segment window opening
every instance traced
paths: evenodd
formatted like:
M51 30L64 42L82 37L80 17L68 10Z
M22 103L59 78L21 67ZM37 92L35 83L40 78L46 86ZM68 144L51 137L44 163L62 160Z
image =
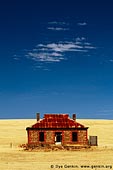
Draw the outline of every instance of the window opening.
M39 132L39 141L43 142L44 140L44 132Z
M77 141L77 132L72 132L72 141L75 142Z

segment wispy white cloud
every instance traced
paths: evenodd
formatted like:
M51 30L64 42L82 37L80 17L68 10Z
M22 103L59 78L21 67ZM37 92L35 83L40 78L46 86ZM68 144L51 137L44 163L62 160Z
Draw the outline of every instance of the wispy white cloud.
M88 24L85 22L80 22L76 24L79 26L86 26Z
M33 52L29 52L27 55L27 57L29 57L34 60L36 61L47 62L59 62L65 58L61 57L62 55L58 53L54 52L53 53L45 52L39 53Z
M67 41L55 43L40 44L36 44L38 45L33 49L27 53L26 57L31 58L33 60L43 62L59 62L63 60L66 60L66 52L88 52L89 50L96 49L96 47L92 46L90 43L86 45L84 41L87 40L83 37L81 38L76 38L76 40L74 43L73 41L69 42ZM80 44L77 44L77 42L80 42Z
M48 30L57 31L66 31L70 29L67 27L69 24L65 22L61 22L53 21L52 22L48 22L48 27L47 28Z
M91 43L87 42L86 43L86 38L84 37L78 37L74 40L76 41L76 45L82 46L84 49L96 49L97 47L91 45Z
M20 56L19 56L15 54L14 56L13 54L13 59L19 61L20 60Z
M62 53L67 52L72 51L70 52L79 51L84 51L85 50L83 46L81 45L77 45L76 43L72 42L60 42L58 43L50 43L45 45L44 43L43 45L41 44L37 45L37 47L41 47L44 51L44 49L47 50L48 48L48 51L53 51L59 53L57 52Z
M80 45L84 43L85 45L86 41L85 43L86 39L85 37L76 37L75 42L76 40L76 44Z
M40 64L45 65L42 63L46 63L60 62L64 60L68 60L68 58L66 54L70 52L71 54L72 52L79 53L86 53L92 50L96 49L97 48L90 43L86 41L88 40L84 37L75 37L77 38L73 38L73 40L65 41L58 41L57 39L57 42L41 43L36 45L33 49L29 50L25 50L24 56L27 58L32 60L35 61ZM70 24L66 22L65 22L52 21L47 23L46 28L47 29L51 31L66 31L71 30ZM85 22L80 22L76 24L79 26L84 26L88 24ZM18 58L15 54L14 59L17 60L18 60ZM44 68L41 66L37 66L37 68ZM64 37L69 39L68 34L67 37ZM48 31L50 36L50 34L51 32ZM51 41L51 39L48 40ZM68 33L67 31L66 33ZM66 35L65 33L64 35ZM112 63L112 60L111 61Z
M50 22L48 22L48 24L53 25L69 25L69 23L65 22L52 21Z
M90 43L86 42L83 44L90 46L92 44Z
M69 28L57 27L49 27L46 29L56 31L65 31L69 30Z
M96 49L98 47L90 46L84 46L85 49Z
M77 37L76 40L78 42L85 41L87 39L84 37Z
M20 61L19 57L13 57L13 59L18 61L19 59Z

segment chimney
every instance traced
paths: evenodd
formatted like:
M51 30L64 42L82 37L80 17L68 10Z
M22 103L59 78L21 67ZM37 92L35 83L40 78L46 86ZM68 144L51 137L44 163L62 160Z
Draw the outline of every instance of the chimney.
M37 113L36 116L37 121L41 120L40 119L40 113Z
M73 118L72 116L73 120L77 121L76 120L76 114L73 114Z

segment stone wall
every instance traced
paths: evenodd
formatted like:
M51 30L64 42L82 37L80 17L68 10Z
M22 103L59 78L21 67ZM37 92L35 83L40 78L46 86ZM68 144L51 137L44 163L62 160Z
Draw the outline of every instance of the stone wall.
M53 144L54 142L54 132L52 131L46 131L44 132L43 130L44 134L44 141L42 142L39 141L39 132L43 132L41 131L33 130L29 130L28 135L28 143L31 144L42 144L40 143L47 144Z
M31 143L37 143L39 140L39 132L36 130L29 130L28 135L28 141L29 145Z
M64 131L63 140L63 144L68 143L70 143L71 133L70 131Z
M88 140L87 142L87 131L85 130L79 130L78 133L78 142L81 144L87 144Z
M46 131L45 134L46 132L45 139L46 137L45 142L49 144L50 142L51 144L54 143L55 138L54 140L54 132L52 131Z
M84 145L88 143L87 136L87 130L77 130L75 131L64 131L64 135L62 143L65 145L66 144L77 144ZM72 132L77 132L77 141L72 141Z
M87 134L87 130L75 130L71 131L67 130L66 131L62 131L62 143L63 145L68 144L77 144L84 145L88 144ZM39 141L39 132L41 131L33 130L29 130L28 133L28 143L31 144L37 144L37 145L41 143L46 144L54 144L55 142L55 132L57 131L49 131L49 130L44 132L44 141L42 142ZM72 139L72 132L77 132L77 141L73 142Z

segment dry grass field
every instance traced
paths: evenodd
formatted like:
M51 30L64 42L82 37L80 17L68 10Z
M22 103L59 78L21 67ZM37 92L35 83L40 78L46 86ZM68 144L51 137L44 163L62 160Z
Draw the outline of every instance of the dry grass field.
M37 120L0 120L0 170L55 170L60 169L65 170L89 170L93 169L100 170L107 169L105 170L112 169L113 167L113 120L77 120L78 122L83 124L88 127L89 127L88 134L90 135L94 135L98 136L98 147L93 147L89 149L85 149L74 151L48 151L50 152L44 151L32 152L24 151L20 148L18 147L19 145L27 142L27 136L25 128L37 122L35 121Z

